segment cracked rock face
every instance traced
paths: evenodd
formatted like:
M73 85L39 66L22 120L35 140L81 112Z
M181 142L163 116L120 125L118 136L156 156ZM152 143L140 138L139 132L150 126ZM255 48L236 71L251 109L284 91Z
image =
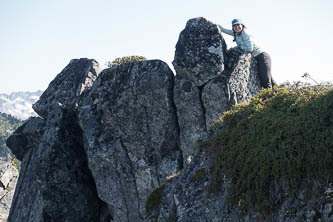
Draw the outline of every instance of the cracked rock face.
M45 119L48 117L48 110L52 108L55 104L59 104L64 107L75 107L77 104L81 94L86 90L90 88L97 77L100 71L99 64L95 60L91 59L81 58L83 59L73 59L56 77L49 85L39 99L33 106L33 108L38 115Z
M84 133L85 149L88 157L89 167L95 179L99 197L108 204L109 211L115 221L142 221L145 214L145 201L153 189L161 185L169 175L176 173L182 166L182 155L179 149L179 132L175 107L173 100L173 74L165 62L158 60L128 63L104 70L100 75L86 97L81 102L79 112L79 120Z
M189 79L178 73L175 78L174 96L174 100L177 108L177 113L180 129L180 141L181 147L183 154L183 159L185 163L190 162L191 157L195 151L195 146L196 142L200 140L206 136L207 128L206 130L205 115L204 108L201 99L201 89L199 88Z
M239 51L237 47L229 50L227 53L228 62L226 64L226 68L222 75L211 81L204 86L202 90L202 102L205 112L206 126L208 130L214 122L226 111L231 109L233 105L244 102L247 102L260 91L260 81L258 75L257 67L255 58L248 53L245 54Z
M45 131L38 146L30 149L25 153L21 166L20 175L13 201L8 221L96 221L99 217L99 210L100 204L98 199L94 182L88 169L86 157L83 148L81 130L77 123L74 111L54 107L51 113L53 118L48 118ZM26 140L29 143L35 144L35 141ZM36 119L32 119L29 121L36 121ZM26 131L23 128L22 132Z
M44 132L45 126L45 121L42 119L38 117L31 117L28 121L18 128L6 141L6 145L11 148L12 151L15 156L18 160L22 161L24 156L28 151L30 149L38 146L41 138Z
M288 198L282 202L280 206L275 208L272 212L264 214L252 211L245 214L235 206L229 206L227 201L228 189L230 186L230 180L224 179L221 183L220 192L209 193L210 185L210 181L209 177L211 168L212 160L206 153L199 151L195 155L191 163L186 166L179 175L169 180L164 186L164 188L160 194L160 202L156 204L152 210L151 215L147 216L146 221L150 222L159 221L167 222L168 221L186 222L217 221L226 221L255 222L262 221L285 222L312 221L319 221L328 222L333 221L333 207L332 198L333 188L332 184L317 184L315 189L319 190L324 189L325 194L319 197L314 195L312 198L306 197L305 191L300 190L298 196L293 198ZM270 195L273 197L281 196L282 190L273 190Z
M258 76L256 61L250 54L244 54L236 47L227 51L225 43L220 31L216 25L203 18L196 18L188 21L187 25L180 35L176 48L175 58L173 63L175 67L176 73L174 92L175 101L180 128L180 135L181 147L185 163L190 161L191 157L195 151L195 145L198 141L206 139L211 126L224 112L228 110L237 103L249 101L251 97L257 94L260 89L260 82ZM220 50L219 53L212 55L211 50L218 45Z
M94 60L81 59L73 60L52 82L44 95L37 104L43 116L46 120L39 118L31 118L23 125L7 140L7 144L12 151L22 159L21 165L20 174L12 204L8 221L98 221L100 214L100 208L102 204L98 197L94 181L88 167L86 155L83 146L82 132L77 120L74 101L79 101L79 97L83 92L76 94L70 86L78 86L78 77L90 76L91 69L95 64ZM87 86L82 85L82 80L79 84L81 89L88 89L92 82L86 81ZM59 104L60 99L64 99L62 105ZM53 96L48 94L52 92L56 93ZM62 94L64 98L60 98Z
M192 81L197 87L201 86L220 75L224 69L224 56L226 49L226 44L217 25L201 17L199 18L195 18L188 21L184 30L180 34L179 39L176 46L176 50L173 64L177 74L182 74Z
M4 222L7 221L11 204L14 194L17 181L18 177L18 171L10 162L0 159L0 222Z

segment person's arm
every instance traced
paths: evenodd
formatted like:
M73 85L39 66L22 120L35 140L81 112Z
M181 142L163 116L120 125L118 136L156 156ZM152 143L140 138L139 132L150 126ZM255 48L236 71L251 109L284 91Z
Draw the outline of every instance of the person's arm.
M223 28L221 25L218 25L218 26L222 32L232 36L234 35L233 31L228 29Z
M247 52L252 52L254 48L254 43L252 38L244 29L241 34L242 40L243 38L243 43L245 43L240 46L240 47Z

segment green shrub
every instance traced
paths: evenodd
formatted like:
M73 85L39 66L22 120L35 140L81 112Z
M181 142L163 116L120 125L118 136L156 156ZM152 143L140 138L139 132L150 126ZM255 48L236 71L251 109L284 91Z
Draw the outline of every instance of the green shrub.
M231 182L228 193L229 204L236 205L246 211L251 210L264 212L272 210L281 200L274 199L271 194L275 189L283 189L282 198L295 196L300 189L304 189L311 195L313 182L326 182L332 179L333 174L333 90L322 86L310 87L301 87L297 85L287 85L263 90L247 104L236 105L234 109L225 113L223 118L216 122L215 126L223 125L222 129L213 137L200 145L204 149L214 157L215 161L210 173L209 192L218 192L226 176Z
M206 176L205 169L201 168L199 169L198 169L192 174L194 175L191 175L189 179L190 179L190 182L202 182L204 181Z
M23 121L19 120L12 116L7 114L1 113L0 114L0 153L4 153L6 155L12 155L10 150L9 149L6 145L6 143L5 143L7 139L19 126L23 124ZM14 165L16 167L18 167L18 161L16 160L15 162L16 166Z
M127 56L123 57L120 57L115 59L111 62L107 62L106 65L106 66L110 68L118 65L130 62L144 61L148 60L145 57L141 56Z
M162 197L162 193L165 187L165 184L164 184L159 187L153 190L151 194L148 197L145 206L146 211L149 216L155 208L159 206Z

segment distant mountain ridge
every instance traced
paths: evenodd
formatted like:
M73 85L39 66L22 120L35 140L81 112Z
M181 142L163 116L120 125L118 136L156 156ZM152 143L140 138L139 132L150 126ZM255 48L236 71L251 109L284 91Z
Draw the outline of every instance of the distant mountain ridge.
M32 104L34 104L39 98L43 92L43 91L39 90L38 91L32 92L14 92L9 94L0 94L0 112L3 113L9 114L21 120L23 120L27 119L31 116L35 116L37 115L32 108Z

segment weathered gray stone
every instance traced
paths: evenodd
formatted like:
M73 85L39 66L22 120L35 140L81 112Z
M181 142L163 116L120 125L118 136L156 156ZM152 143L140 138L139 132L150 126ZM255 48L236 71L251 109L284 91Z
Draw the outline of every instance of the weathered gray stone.
M223 189L221 193L211 195L207 192L209 184L208 183L208 178L211 161L205 153L201 152L196 152L191 162L182 170L181 174L171 179L164 185L165 187L161 195L160 203L155 205L152 211L151 215L147 216L146 221L156 221L167 222L170 218L174 219L170 221L176 221L180 222L191 221L197 222L202 221L239 221L239 214L233 209L228 208L226 204L226 194ZM198 171L202 171L202 177L197 178L193 177Z
M98 77L89 94L80 102L79 115L80 124L84 132L85 148L89 162L89 166L95 179L99 196L103 201L107 203L114 221L142 221L145 214L145 201L151 191L165 181L167 176L177 172L182 166L182 156L179 147L179 134L175 106L173 102L173 86L174 76L167 64L159 60L128 63L104 70Z
M55 79L50 83L48 87L40 97L38 101L32 106L36 113L45 119L48 117L48 110L53 108L51 106L60 105L63 107L69 108L76 107L79 100L83 92L91 87L94 81L97 77L100 71L99 63L92 59L83 58L79 59L74 59L63 69L61 73L57 75Z
M222 74L224 67L224 54L226 50L226 44L217 25L202 17L198 18L195 18L188 21L184 30L180 34L176 47L175 58L172 62L177 74L181 74L193 81L196 86L201 86L211 80Z
M40 99L34 106L35 111L45 119L37 118L31 118L8 139L7 143L18 158L22 160L20 174L8 221L99 221L101 202L98 198L95 185L87 164L87 160L83 145L82 132L80 128L74 111L81 96L92 84L99 72L97 61L88 59L71 60L71 62L51 83Z
M188 21L187 25L181 33L177 44L174 62L176 73L174 92L175 101L180 128L180 139L183 156L185 163L190 161L192 155L195 151L195 144L199 141L205 139L211 126L224 112L228 110L237 103L249 101L251 97L257 94L260 89L260 82L258 76L256 61L249 53L244 53L237 47L231 49L227 51L225 43L220 31L216 25L203 18L196 18ZM220 51L212 57L210 48L217 47Z
M4 147L5 142L1 136L0 138L0 159L3 160L8 159L9 155L9 151L5 148Z
M4 222L7 221L11 204L15 190L16 182L17 184L18 175L18 171L10 162L6 161L0 159L0 222Z
M229 50L226 55L227 59L226 68L222 75L207 83L202 90L202 101L205 112L206 128L209 129L214 122L226 111L231 109L236 104L250 101L250 99L258 93L260 89L260 81L258 75L256 60L250 53L243 53L236 47Z
M183 154L183 158L185 162L190 162L191 157L195 151L195 145L199 139L206 137L207 132L205 120L205 114L201 99L201 90L192 81L181 74L177 74L175 78L174 95L174 100L177 108L177 112L178 120L180 128L180 141L181 147Z
M211 193L207 191L210 189L210 171L213 160L205 153L200 151L195 154L191 163L185 166L181 173L166 182L161 192L161 197L158 203L156 203L152 209L151 214L146 216L145 220L150 222L157 221L161 222L176 221L180 222L223 221L255 222L262 221L282 222L315 221L329 222L333 220L333 201L332 197L333 191L333 184L318 184L313 188L318 190L325 189L325 195L321 196L315 196L311 199L305 197L304 191L300 190L298 196L294 198L289 198L282 201L279 206L269 213L251 211L247 213L241 211L235 206L230 206L227 200L228 190L231 181L226 178L221 183L220 191ZM281 196L283 191L279 190L271 191L271 196ZM201 171L200 176L197 175Z
M87 159L83 147L82 133L77 121L75 113L71 110L55 107L50 113L52 117L48 118L46 125L46 129L38 146L28 150L22 161L20 175L11 209L8 221L98 221L100 202L98 198L94 182L87 165Z
M38 146L39 144L45 129L45 122L43 119L36 117L31 117L28 121L21 126L6 140L6 144L11 150L18 160L22 161L22 160L24 156L28 151L30 149Z

